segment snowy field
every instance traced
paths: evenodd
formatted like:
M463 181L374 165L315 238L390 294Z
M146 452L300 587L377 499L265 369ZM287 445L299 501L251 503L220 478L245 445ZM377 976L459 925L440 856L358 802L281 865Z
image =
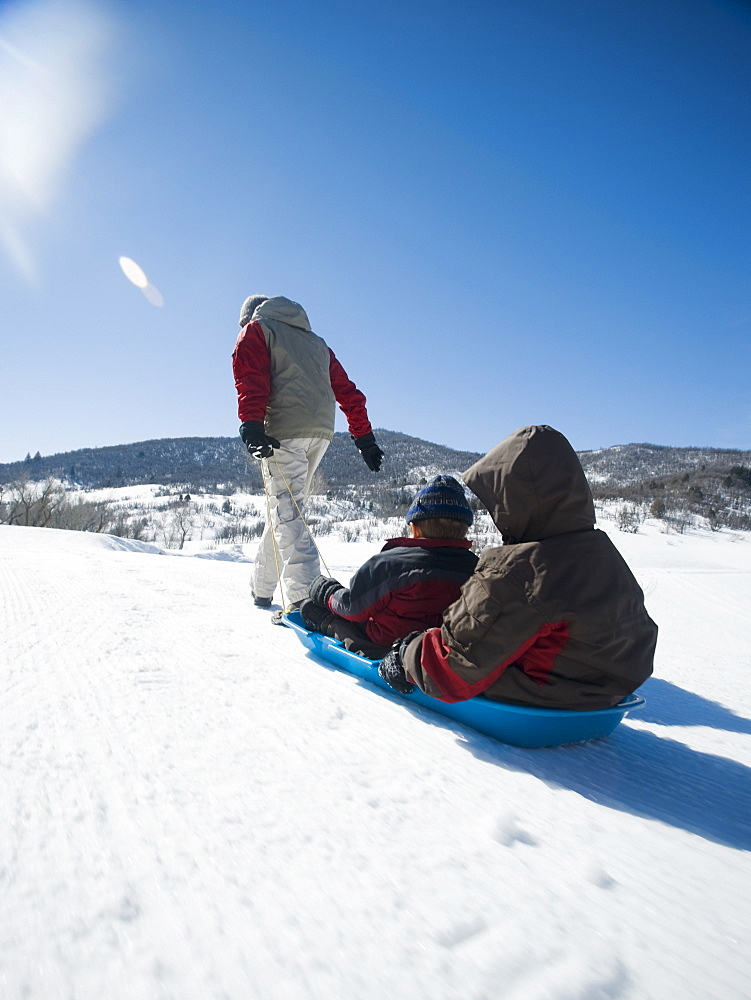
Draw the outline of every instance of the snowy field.
M648 704L603 741L555 749L525 750L504 746L323 666L249 601L248 578L255 545L165 552L154 545L102 535L0 525L0 658L3 676L0 839L0 997L4 1000L423 1000L747 1000L751 995L751 534L667 535L648 522L637 535L621 534L605 523L646 591L648 609L661 628L655 675L642 689ZM318 539L328 567L343 583L378 543L341 543L333 535Z

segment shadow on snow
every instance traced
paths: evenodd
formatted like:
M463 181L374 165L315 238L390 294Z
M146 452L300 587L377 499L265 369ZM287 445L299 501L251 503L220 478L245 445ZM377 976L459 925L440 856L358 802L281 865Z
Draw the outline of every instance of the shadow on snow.
M724 845L743 850L751 850L751 769L730 759L694 750L679 742L622 724L609 736L602 740L559 748L528 750L503 746L473 732L465 738L469 750L477 757L532 774L549 784L572 790L597 803L643 817L654 819Z
M704 726L714 729L746 734L751 734L751 720L737 714L717 703L685 690L667 681L652 677L638 690L646 699L646 704L635 716L639 721L663 725L688 726Z
M598 804L674 826L726 846L751 851L751 768L727 758L694 750L677 741L622 724L609 736L600 740L554 748L525 749L503 744L419 706L411 706L408 698L387 692L351 675L352 680L380 696L397 701L423 722L460 732L462 743L475 757L514 770L530 773L552 786L569 789ZM751 731L748 721L717 704L664 681L652 679L639 690L654 704L651 713L641 709L636 717L641 721L671 725L701 725L742 733ZM343 672L308 651L307 658L336 673Z

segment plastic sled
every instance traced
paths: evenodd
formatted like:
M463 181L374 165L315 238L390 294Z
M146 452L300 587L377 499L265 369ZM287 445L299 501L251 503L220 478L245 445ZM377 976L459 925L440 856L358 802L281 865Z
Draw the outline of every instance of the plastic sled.
M470 700L449 704L427 696L417 688L409 695L400 696L378 674L378 661L366 658L346 649L340 641L308 630L303 623L299 611L284 614L284 621L295 633L303 645L329 663L416 705L450 718L504 743L527 748L547 747L601 738L611 733L627 713L643 706L646 700L635 694L631 694L613 707L599 710L583 711L526 707L502 703L479 696Z

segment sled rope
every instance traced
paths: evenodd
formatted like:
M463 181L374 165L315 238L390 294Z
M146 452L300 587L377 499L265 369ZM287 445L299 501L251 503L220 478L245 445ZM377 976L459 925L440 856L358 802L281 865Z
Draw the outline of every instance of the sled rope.
M310 528L306 521L301 509L297 502L281 467L275 458L275 462L280 475L284 482L285 486L291 497L298 514L302 521L313 545L318 555L320 561L326 571L326 575L330 577L331 573L317 544Z
M271 536L278 581L281 593L282 601L282 607L286 609L287 604L280 563L280 555L277 542L275 530L275 525L272 515L268 482L270 478L270 472L268 468L268 459L261 459L261 465L262 475L267 511L267 520Z

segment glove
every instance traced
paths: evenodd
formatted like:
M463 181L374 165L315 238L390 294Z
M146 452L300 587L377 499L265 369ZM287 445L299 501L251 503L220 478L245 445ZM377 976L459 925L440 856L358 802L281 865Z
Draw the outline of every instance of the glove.
M378 672L381 678L392 688L402 695L408 695L413 693L415 685L408 681L403 667L400 652L403 640L397 640L378 666Z
M372 432L365 435L353 439L356 446L360 452L366 464L371 471L376 472L380 471L382 460L384 456L383 452L376 443Z
M310 586L308 596L312 601L328 610L328 601L332 594L339 590L344 589L341 583L332 578L320 575L315 578Z
M384 681L401 694L412 694L416 685L407 679L403 666L403 658L406 648L413 639L424 634L421 630L415 630L404 637L395 640L390 650L381 661L378 668L379 674Z
M280 441L265 434L263 421L246 421L240 425L239 433L250 454L256 459L267 458L273 454L274 448L281 448Z
M311 631L326 634L327 625L336 617L327 608L320 605L310 598L307 598L302 601L299 609L302 620L306 627Z

